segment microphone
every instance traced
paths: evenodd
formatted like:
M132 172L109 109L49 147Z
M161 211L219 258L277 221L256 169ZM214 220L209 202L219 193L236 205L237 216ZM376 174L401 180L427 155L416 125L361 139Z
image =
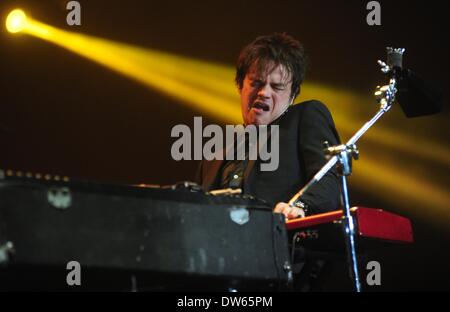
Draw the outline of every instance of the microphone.
M441 91L429 83L427 83L411 70L402 68L402 60L404 49L400 48L394 49L396 48L387 47L387 65L390 71L386 71L391 77L395 77L397 82L397 92L396 97L406 117L410 118L424 116L438 113L442 110L443 102L443 97Z

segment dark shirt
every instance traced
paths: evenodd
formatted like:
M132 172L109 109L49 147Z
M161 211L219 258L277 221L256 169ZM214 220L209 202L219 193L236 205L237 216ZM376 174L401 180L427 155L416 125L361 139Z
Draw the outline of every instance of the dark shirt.
M244 173L248 163L246 158L246 160L233 160L225 161L223 166L221 175L220 188L233 188L231 189L243 188Z
M240 160L237 156L238 152L237 139L235 139L234 144L234 154L232 160L224 160L221 170L220 177L220 188L233 188L231 189L243 188L244 174L248 164L249 152L248 139L247 135L244 142L243 142L245 150L244 151L244 160Z

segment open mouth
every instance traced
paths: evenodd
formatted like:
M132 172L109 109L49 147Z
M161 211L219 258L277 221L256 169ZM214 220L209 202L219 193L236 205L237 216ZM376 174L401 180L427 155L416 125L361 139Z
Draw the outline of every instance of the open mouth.
M270 109L270 105L266 104L267 103L256 101L258 102L255 102L252 106L252 108L262 111L269 111Z

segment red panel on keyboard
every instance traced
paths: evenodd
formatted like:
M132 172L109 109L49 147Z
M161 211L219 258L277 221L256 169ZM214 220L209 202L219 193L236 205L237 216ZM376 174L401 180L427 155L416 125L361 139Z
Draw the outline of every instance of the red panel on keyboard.
M412 243L413 241L413 234L410 220L404 217L378 209L373 209L361 207L357 208L355 214L355 218L358 225L358 231L360 236L403 242Z
M359 236L394 241L410 243L413 242L413 234L410 220L404 217L378 209L359 207L352 207L351 211L357 226ZM337 210L332 212L314 215L309 217L290 220L286 221L287 230L306 228L322 224L329 223L340 220L342 218L343 214L341 210Z

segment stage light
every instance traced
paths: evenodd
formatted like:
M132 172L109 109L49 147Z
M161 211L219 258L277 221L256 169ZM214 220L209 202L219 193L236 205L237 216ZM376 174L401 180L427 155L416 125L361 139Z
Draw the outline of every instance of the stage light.
M6 27L8 31L12 33L16 33L21 31L26 27L27 23L27 17L23 10L19 9L14 9L16 10L11 11L7 17L6 22Z

